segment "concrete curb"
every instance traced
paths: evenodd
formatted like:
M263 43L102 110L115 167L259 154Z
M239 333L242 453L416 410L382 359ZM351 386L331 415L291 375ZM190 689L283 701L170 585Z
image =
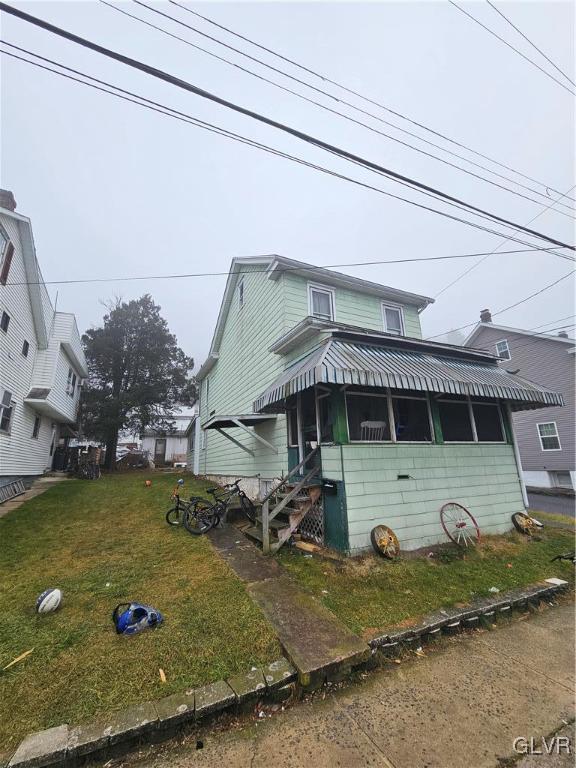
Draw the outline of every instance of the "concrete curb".
M8 768L44 768L57 765L72 768L90 759L107 757L125 752L138 743L158 741L171 737L181 728L198 723L227 711L239 711L247 706L252 708L258 700L282 701L290 695L298 678L298 672L284 657L262 668L253 668L249 672L157 700L138 704L90 723L73 727L66 724L30 734L21 742L8 764ZM538 585L501 594L480 601L464 609L451 609L431 614L416 626L406 629L392 628L368 641L372 652L370 659L360 666L371 668L378 665L378 661L396 657L401 650L414 648L422 643L433 643L443 635L454 635L463 630L492 624L497 620L511 615L513 609L536 609L541 601L549 602L553 597L568 589L567 585ZM335 662L332 674L327 677L328 682L341 681L353 671L345 659L341 664Z
M514 590L477 601L474 605L461 609L447 609L429 615L418 625L402 630L395 628L374 637L368 642L373 654L378 653L386 657L394 656L402 647L412 648L416 641L431 642L443 635L455 635L463 629L472 629L494 623L496 619L511 615L513 609L524 610L537 607L541 601L549 600L561 592L566 591L569 585L540 585Z

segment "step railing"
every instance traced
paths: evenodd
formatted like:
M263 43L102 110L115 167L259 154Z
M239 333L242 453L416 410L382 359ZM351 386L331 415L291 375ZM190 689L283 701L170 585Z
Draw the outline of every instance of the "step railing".
M262 537L263 551L266 555L271 552L270 537L270 523L300 492L314 477L320 473L320 467L316 466L311 469L305 474L301 478L287 495L270 511L270 499L294 477L308 462L317 452L319 448L315 448L278 483L266 496L262 502L261 516L262 522Z

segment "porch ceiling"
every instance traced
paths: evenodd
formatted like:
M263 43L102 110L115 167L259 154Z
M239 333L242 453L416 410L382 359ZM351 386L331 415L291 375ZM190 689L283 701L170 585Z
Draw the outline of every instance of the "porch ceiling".
M397 343L392 347L374 343L364 343L332 338L290 367L273 382L254 403L255 412L282 410L282 403L287 397L317 384L354 385L424 391L436 393L498 398L509 401L513 410L518 410L563 405L562 395L546 390L535 384L505 371L494 362L487 362L485 357L478 361L412 349L404 349Z

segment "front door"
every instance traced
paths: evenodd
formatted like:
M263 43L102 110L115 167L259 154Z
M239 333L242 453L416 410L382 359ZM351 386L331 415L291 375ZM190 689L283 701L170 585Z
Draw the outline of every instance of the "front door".
M155 440L154 459L154 463L157 465L163 465L165 461L166 447L166 438L158 438Z

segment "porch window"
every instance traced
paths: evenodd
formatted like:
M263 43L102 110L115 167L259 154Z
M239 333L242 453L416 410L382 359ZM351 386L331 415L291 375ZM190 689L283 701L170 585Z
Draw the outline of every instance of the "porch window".
M309 310L309 314L320 319L327 320L334 320L334 291L326 287L308 284Z
M400 335L404 335L403 313L401 307L383 304L382 306L384 331L391 334Z
M320 443L323 444L333 443L333 412L330 395L323 394L318 396L317 404L318 404L320 435Z
M293 407L287 411L288 417L288 445L291 447L298 447L298 429L297 408Z
M463 400L461 401L438 401L438 406L442 432L445 442L474 442L474 433L471 418L471 413L468 401Z
M346 393L346 403L348 420L349 440L354 441L370 442L391 441L391 436L387 394L377 395L365 393Z
M427 399L422 399L398 397L392 398L396 440L399 442L405 441L416 442L432 442L432 434L428 404Z
M471 404L476 428L478 442L504 442L505 438L500 410L498 404L484 403L476 403Z

